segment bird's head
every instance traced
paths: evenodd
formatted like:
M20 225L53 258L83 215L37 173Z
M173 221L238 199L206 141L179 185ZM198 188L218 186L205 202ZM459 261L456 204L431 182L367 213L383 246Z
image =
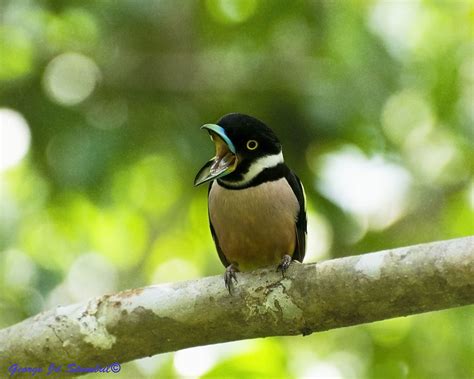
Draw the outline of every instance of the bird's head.
M255 118L247 115L232 113L223 117L215 124L205 124L200 129L206 129L215 145L216 153L214 157L203 166L196 176L194 184L196 186L217 178L230 183L242 183L250 180L266 168L271 167L283 162L282 150L280 142L272 130L262 122Z

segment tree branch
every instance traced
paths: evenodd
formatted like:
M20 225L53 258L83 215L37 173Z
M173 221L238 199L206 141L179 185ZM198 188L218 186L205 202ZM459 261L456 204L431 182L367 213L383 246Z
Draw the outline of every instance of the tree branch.
M304 334L395 317L465 305L474 303L474 237L462 238L331 260L313 264L292 264L285 278L273 268L238 274L239 281L233 296L229 295L220 276L130 290L93 299L85 303L59 307L42 313L0 331L0 376L4 375L12 364L16 363L23 367L48 367L50 363L66 365L72 362L85 367L93 367L99 364L121 363L135 359L194 346L259 337Z

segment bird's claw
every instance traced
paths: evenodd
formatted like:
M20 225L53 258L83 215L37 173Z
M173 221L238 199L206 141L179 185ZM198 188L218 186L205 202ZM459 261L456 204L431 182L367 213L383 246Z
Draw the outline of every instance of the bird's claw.
M278 266L276 271L281 271L283 277L284 277L284 273L286 272L290 265L292 261L292 260L291 256L287 255L287 254L283 256L279 265Z
M236 272L238 272L238 269L231 264L226 268L224 276L225 286L228 290L231 295L234 287L233 281L235 281L235 283L239 283L236 276Z

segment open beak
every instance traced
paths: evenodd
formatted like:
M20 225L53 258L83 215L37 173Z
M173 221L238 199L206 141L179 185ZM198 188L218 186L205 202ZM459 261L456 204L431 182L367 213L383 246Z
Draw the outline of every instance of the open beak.
M220 126L215 124L206 124L201 127L201 129L206 129L209 133L215 145L216 153L214 157L210 160L200 169L195 178L194 183L195 186L226 175L234 171L237 165L237 157L234 145L225 133L224 129Z

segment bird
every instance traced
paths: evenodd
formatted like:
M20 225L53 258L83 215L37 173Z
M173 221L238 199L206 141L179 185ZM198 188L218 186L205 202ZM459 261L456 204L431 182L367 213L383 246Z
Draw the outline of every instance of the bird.
M208 214L210 231L219 257L225 268L224 281L227 289L231 295L235 284L238 283L236 272L247 271L272 265L277 265L277 270L284 274L294 259L302 263L305 255L307 228L306 199L303 185L297 175L285 164L281 144L273 130L257 118L242 113L231 113L222 117L214 124L206 124L200 127L207 131L215 146L215 156L206 163L198 172L194 181L195 187L208 182Z

